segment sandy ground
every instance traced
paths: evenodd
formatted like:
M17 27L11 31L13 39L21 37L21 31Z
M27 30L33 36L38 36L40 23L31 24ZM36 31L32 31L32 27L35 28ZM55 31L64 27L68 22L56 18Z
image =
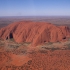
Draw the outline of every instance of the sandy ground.
M70 70L70 49L68 47L70 42L69 41L62 43L64 42L60 43L46 44L43 46L44 45L40 46L36 47L37 48L32 48L32 49L28 47L29 46L23 44L21 45L13 42L5 41L0 41L0 46L1 44L0 49L0 70ZM52 46L54 45L54 47L52 50ZM57 48L57 46L59 47L60 45L60 48ZM17 45L20 47L16 47ZM14 47L10 46L13 45ZM62 47L63 45L64 49ZM49 49L48 47L49 45Z

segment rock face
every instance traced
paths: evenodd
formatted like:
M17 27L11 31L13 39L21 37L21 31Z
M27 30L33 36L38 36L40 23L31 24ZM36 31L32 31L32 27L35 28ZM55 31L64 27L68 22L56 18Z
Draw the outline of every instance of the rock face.
M19 43L26 42L31 42L32 44L32 45L36 46L46 42L54 42L61 41L69 37L70 37L70 29L66 26L56 26L50 23L44 22L39 22L25 21L20 21L22 22L17 22L9 25L6 27L1 28L0 31L0 39L6 39L6 40L10 38L14 38L15 41Z

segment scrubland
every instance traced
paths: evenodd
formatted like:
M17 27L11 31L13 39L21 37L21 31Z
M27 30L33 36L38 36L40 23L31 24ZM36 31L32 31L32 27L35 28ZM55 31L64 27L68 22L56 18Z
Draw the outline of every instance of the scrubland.
M45 44L41 45L31 48L29 47L30 43L20 43L22 44L17 43L12 40L4 40L6 41L0 40L0 70L69 70L70 68L70 40L69 40L65 42L48 43L43 43Z

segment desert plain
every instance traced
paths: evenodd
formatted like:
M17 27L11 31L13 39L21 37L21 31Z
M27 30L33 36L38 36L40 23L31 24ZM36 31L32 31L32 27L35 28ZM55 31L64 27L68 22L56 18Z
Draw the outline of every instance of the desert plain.
M2 17L4 18L0 18L0 70L70 70L70 27L69 29L70 25L70 17L13 17L15 18L7 17Z

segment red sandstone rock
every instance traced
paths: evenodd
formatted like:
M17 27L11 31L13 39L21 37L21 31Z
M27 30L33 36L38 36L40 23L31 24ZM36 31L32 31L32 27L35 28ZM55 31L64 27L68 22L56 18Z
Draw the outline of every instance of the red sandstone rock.
M0 37L1 39L5 39L14 38L15 41L19 43L24 42L31 42L32 44L32 45L36 46L45 42L52 42L63 41L61 40L68 38L66 37L70 37L70 29L66 26L56 26L50 23L44 22L34 22L28 21L24 21L22 22L18 22L11 24L6 27L1 28L0 31Z

